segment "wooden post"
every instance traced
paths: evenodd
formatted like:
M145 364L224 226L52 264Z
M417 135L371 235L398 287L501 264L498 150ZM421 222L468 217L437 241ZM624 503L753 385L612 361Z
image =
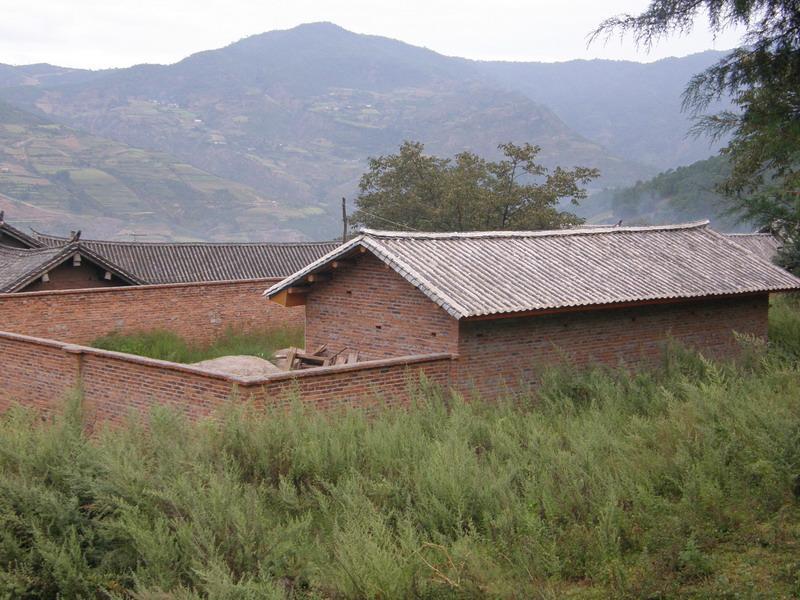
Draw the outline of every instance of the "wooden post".
M347 240L347 232L348 228L346 206L346 198L342 196L342 221L343 225L342 240L343 245Z

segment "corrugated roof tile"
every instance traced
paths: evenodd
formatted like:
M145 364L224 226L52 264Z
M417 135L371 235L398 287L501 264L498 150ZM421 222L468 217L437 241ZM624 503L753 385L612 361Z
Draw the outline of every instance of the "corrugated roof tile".
M269 289L265 294L271 296L360 245L366 247L456 318L628 302L800 289L800 279L708 228L707 221L689 224L647 227L580 228L567 230L523 232L421 233L364 230L361 235Z

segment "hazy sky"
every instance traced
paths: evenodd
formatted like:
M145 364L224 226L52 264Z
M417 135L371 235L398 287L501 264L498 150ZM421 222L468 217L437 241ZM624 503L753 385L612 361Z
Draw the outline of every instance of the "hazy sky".
M353 31L388 36L446 54L481 59L556 61L595 57L649 61L668 56L681 56L710 48L727 49L737 45L738 36L732 31L714 40L702 22L690 36L670 39L647 53L637 49L631 41L612 40L607 44L596 43L586 49L586 36L603 18L623 12L639 12L649 3L645 0L392 0L285 0L281 2L263 0L0 0L0 62L15 64L46 62L67 66L95 68L127 66L144 62L171 63L200 50L220 47L247 36L275 29L286 29L306 22L331 21Z

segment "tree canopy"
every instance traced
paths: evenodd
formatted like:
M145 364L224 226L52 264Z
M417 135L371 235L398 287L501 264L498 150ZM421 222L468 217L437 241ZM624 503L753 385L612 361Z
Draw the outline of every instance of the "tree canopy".
M786 251L783 257L785 266L799 271L800 241L800 2L796 0L652 0L646 10L638 15L623 15L603 21L592 37L631 33L639 44L649 47L657 40L671 33L689 33L698 17L706 13L711 31L718 33L728 28L739 27L745 31L741 46L709 68L691 79L684 93L684 108L697 117L694 133L707 133L717 138L731 133L730 143L721 151L730 159L731 173L719 186L719 190L735 199L742 217L778 229L784 237ZM738 110L729 110L714 114L704 114L712 102L728 95Z
M564 199L576 204L588 194L583 186L600 175L597 169L584 167L547 169L536 161L541 147L529 144L517 145L509 143L499 145L504 157L497 161L489 161L471 152L461 152L451 159L425 154L423 143L408 141L400 146L398 153L369 159L369 169L361 178L355 211L350 220L353 225L384 229L408 229L424 231L456 231L533 229L556 229L580 223L581 219L570 212L558 210L560 202Z

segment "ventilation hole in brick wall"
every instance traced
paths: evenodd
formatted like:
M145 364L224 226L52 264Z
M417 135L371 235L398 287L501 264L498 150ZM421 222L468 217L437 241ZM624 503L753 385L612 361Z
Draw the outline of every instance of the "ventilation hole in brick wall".
M431 332L431 336L434 337L438 336L437 335L437 333L435 332Z
M477 333L476 336L477 337L481 338L484 337L484 333Z
M378 328L379 330L382 329L382 325L377 325L375 326L377 330Z
M348 295L352 295L352 290L347 290L346 293Z

